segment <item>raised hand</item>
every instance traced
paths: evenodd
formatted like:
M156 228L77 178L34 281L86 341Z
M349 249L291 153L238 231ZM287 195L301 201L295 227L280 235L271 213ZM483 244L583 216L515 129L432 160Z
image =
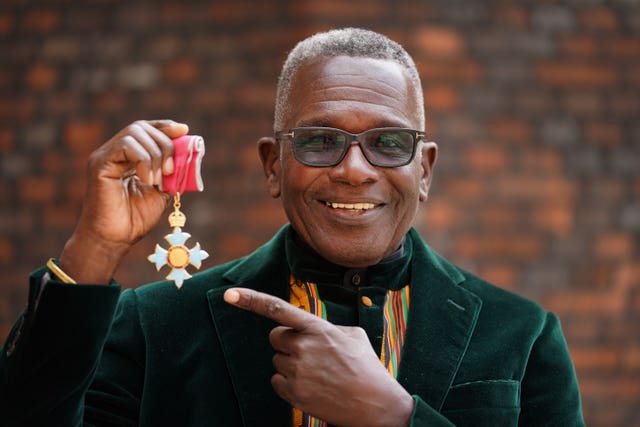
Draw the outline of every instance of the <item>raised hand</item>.
M277 394L298 409L338 426L408 426L414 403L408 393L386 370L373 350L364 330L358 327L347 327L337 326L304 311L276 297L249 289L233 288L225 291L224 298L228 303L271 319L281 325L271 331L269 339L276 352L272 360L276 373L272 378L272 385Z
M87 190L81 215L73 234L67 243L60 257L60 267L77 281L83 283L107 283L122 259L133 244L149 232L161 218L170 196L157 190L154 186L161 185L163 176L173 172L173 145L171 139L184 135L189 131L187 125L167 120L136 121L123 129L92 153L88 161Z

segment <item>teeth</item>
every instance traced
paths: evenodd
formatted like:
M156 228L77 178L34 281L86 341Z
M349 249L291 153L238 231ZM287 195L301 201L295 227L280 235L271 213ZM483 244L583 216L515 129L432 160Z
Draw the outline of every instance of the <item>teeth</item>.
M347 203L336 203L326 201L326 205L335 209L361 210L366 210L372 209L376 206L371 203L357 203L353 204Z

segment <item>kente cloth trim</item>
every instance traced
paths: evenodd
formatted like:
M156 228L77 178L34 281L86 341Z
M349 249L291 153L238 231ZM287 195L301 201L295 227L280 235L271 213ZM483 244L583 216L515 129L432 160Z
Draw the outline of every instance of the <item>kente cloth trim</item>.
M410 301L410 285L406 285L398 290L388 290L383 309L383 319L384 323L381 353L381 362L392 376L396 379L405 337ZM304 282L290 275L290 303L295 306L326 320L327 316L325 304L321 301L316 284L312 282ZM293 422L293 427L328 427L327 422L307 414L296 408L292 408Z

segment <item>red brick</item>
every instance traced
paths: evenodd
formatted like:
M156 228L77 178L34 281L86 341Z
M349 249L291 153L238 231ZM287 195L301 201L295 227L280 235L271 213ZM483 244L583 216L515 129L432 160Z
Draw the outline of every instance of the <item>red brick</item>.
M276 229L287 223L287 219L282 208L279 200L268 199L265 203L256 204L256 205L245 211L245 220L242 222L249 226L266 227Z
M14 248L10 240L6 238L2 237L0 240L0 265L9 265L13 262L14 256Z
M534 224L541 230L550 232L556 235L563 236L567 236L573 230L574 220L574 215L573 208L568 205L561 204L559 205L544 205L537 207L533 213Z
M257 241L251 238L245 233L224 233L218 240L218 247L225 247L225 254L227 254L227 258L231 259L243 256L254 250L259 244ZM223 262L227 259L219 261Z
M630 67L629 71L627 73L627 79L630 84L636 86L636 87L640 87L640 66L636 66L634 67Z
M106 141L105 124L103 120L97 119L73 119L68 121L65 127L64 137L64 141L68 148L74 152L81 155L87 155L100 145Z
M442 183L438 183L438 187L442 186L444 194L454 194L457 199L469 202L477 201L485 197L487 193L487 186L475 177L458 177L454 178L451 178Z
M166 111L172 114L175 110L180 98L180 93L174 90L170 90L169 88L159 88L152 91L148 92L143 101L146 110L157 112L160 111ZM181 97L185 97L183 93Z
M227 92L219 88L213 89L204 88L193 93L193 97L190 101L197 110L216 110L228 105L229 102Z
M577 116L578 115L582 115L595 116L601 113L605 108L602 98L602 94L587 89L586 91L570 92L563 97L563 101L570 114Z
M276 90L273 84L253 84L249 83L240 88L238 92L237 91L235 101L239 103L242 107L252 109L271 109L273 108Z
M33 31L43 33L48 33L57 28L59 21L59 13L54 10L50 10L39 8L39 9L28 11L24 19L23 25L27 31Z
M28 71L26 75L27 84L28 84L30 88L37 90L49 90L54 86L57 80L57 69L45 64L40 63L32 66Z
M499 181L494 191L502 197L514 200L526 200L549 203L556 202L568 202L574 199L577 193L577 183L569 179L552 177L520 176L511 176Z
M524 173L529 172L533 172L547 174L561 174L564 167L564 160L561 153L558 150L545 148L538 146L533 146L528 149L521 151L519 161L519 170Z
M424 91L424 97L428 112L446 112L458 108L459 104L459 99L458 92L453 87L446 85L436 85L432 86L427 86Z
M508 257L511 261L520 260L528 260L537 257L542 253L543 245L541 240L537 237L526 235L508 235L469 235L459 236L454 240L453 249L457 256L474 258L479 257Z
M239 162L243 170L252 171L262 171L262 166L259 157L257 148L257 144L245 144L237 148L239 151L236 155ZM261 172L260 174L261 178L263 175Z
M47 208L46 215L44 215L44 226L49 230L67 230L69 231L73 229L79 216L79 210L72 206L54 206Z
M530 140L532 132L531 125L525 120L514 118L508 118L495 119L489 123L488 128L491 137L498 140L523 143Z
M174 2L162 4L160 8L160 18L163 22L171 24L179 24L183 22L188 21L188 4Z
M596 237L594 248L594 255L599 258L614 260L627 259L633 255L634 247L634 241L632 235L621 233L608 233Z
M505 289L514 291L519 278L519 276L515 268L511 265L504 263L491 263L491 264L483 266L478 270L478 274L484 279Z
M628 369L632 372L640 372L640 344L636 343L636 344L632 346L626 347L624 352L621 355L622 363L624 367Z
M0 342L4 343L9 334L13 327L13 320L9 321L6 321L0 322ZM3 299L1 301L8 304L10 302ZM12 317L7 316L6 318L10 318Z
M613 11L604 7L593 7L579 12L579 20L582 26L588 30L605 31L612 31L618 28L619 23L617 17Z
M571 349L577 345L586 343L587 345L599 339L602 328L602 319L568 317L563 319L562 327Z
M473 215L478 217L483 227L492 228L496 228L501 230L512 229L516 229L518 225L519 215L517 211L512 207L501 204L500 206L482 206L479 210L474 212Z
M56 198L57 185L53 176L47 176L45 177L30 177L21 181L18 186L18 194L21 200L25 202L50 202Z
M426 222L430 228L440 230L452 229L457 224L460 222L460 211L452 204L444 199L435 197L427 202L424 208L424 214L426 218Z
M333 19L349 20L356 19L361 20L378 19L383 17L385 10L384 4L377 1L353 1L347 2L336 0L326 0L322 1L300 1L290 3L290 14L298 18L311 17L315 19L323 16Z
M615 281L617 286L624 292L630 292L640 285L640 258L634 257L630 261L620 264L615 270L616 274Z
M167 64L165 70L165 74L168 80L178 83L188 83L196 80L200 72L198 63L192 59L184 58Z
M610 99L611 109L613 113L619 117L625 117L632 118L637 116L640 111L640 99L635 92L626 92L624 93L618 93L613 95Z
M396 10L399 17L403 22L412 22L417 20L422 26L423 20L426 17L432 17L438 13L434 10L438 8L433 4L426 2L397 2L393 5ZM405 45L407 42L398 37L393 39Z
M14 21L13 22L13 17L11 14L7 13L3 13L1 14L0 15L0 35L6 35L10 33L13 27Z
M616 369L621 363L621 358L617 349L611 348L576 348L574 347L571 352L575 367L581 370L592 370L602 372L603 370L607 370L611 371Z
M545 307L554 312L558 313L561 317L573 317L582 316L591 317L598 316L598 317L615 315L624 309L625 301L606 292L581 293L571 292L567 293L557 293L550 296L545 302Z
M56 150L49 150L42 154L41 166L42 170L48 174L54 175L67 168L68 164L68 156L61 152Z
M0 69L0 89L7 89L11 88L15 86L17 81L14 70L8 69Z
M536 68L536 74L542 83L554 86L561 86L572 87L581 86L601 88L615 85L619 79L617 71L610 65L587 63L589 64L569 63L541 63Z
M614 399L620 402L626 401L637 402L637 397L640 396L640 381L632 377L615 377L608 379L604 379L600 377L592 379L585 377L580 382L580 388L583 393L587 395L598 396L602 399Z
M515 5L511 4L503 4L498 10L498 17L501 22L509 26L520 28L525 28L529 21L529 16L527 12L520 6Z
M76 176L79 178L74 179L67 183L64 188L65 196L70 202L79 202L83 200L86 192L86 186L87 184L85 179L80 179L84 177L84 174L77 173ZM84 166L83 171L87 168Z
M617 59L636 59L640 58L640 37L619 37L611 40L607 44L607 52L613 57Z
M267 2L250 3L244 2L211 2L211 6L208 11L208 17L211 22L224 25L233 22L241 22L250 20L260 16L265 16L266 14L265 8L269 6Z
M0 152L7 153L12 150L15 142L15 135L13 131L7 128L0 128Z
M479 80L483 72L479 64L471 60L441 61L434 61L428 58L418 62L419 64L423 62L425 65L418 65L424 84L429 85L431 81L462 82L472 83Z
M249 53L260 53L266 51L275 51L283 46L287 46L291 44L292 36L291 32L287 29L283 28L280 30L273 30L265 33L264 31L259 30L246 33L242 39L241 43L244 49ZM300 39L304 38L307 34L300 34Z
M559 46L563 54L568 56L585 57L592 57L598 54L599 50L599 45L597 40L593 37L582 35L568 35L559 40Z
M608 122L595 122L591 121L585 125L585 135L587 140L597 145L606 146L616 146L621 144L623 140L623 133L618 123Z
M423 27L416 32L415 37L416 48L420 50L422 54L428 57L453 58L464 56L466 49L465 41L460 33L450 28L442 27Z
M593 290L602 291L611 289L614 285L614 274L613 267L610 263L594 262L576 268L575 273L576 282L581 283L589 283Z
M499 174L504 173L508 160L505 150L498 147L473 146L466 149L464 153L463 160L464 164L471 170L480 172L486 174Z
M59 116L63 116L67 114L71 114L76 115L82 101L76 94L69 92L57 92L55 96L49 97L45 102L47 110L51 115Z
M103 112L111 113L121 111L126 107L127 101L126 96L121 92L110 90L111 91L106 91L97 95L93 103L98 111Z

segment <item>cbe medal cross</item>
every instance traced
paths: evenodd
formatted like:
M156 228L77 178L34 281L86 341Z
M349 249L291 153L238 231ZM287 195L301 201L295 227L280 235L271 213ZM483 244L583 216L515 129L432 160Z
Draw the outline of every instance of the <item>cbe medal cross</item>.
M200 173L201 163L204 153L204 142L201 136L185 135L173 140L174 148L174 174L164 177L163 181L162 190L172 194L174 198L174 211L168 216L169 224L173 231L164 237L170 246L167 250L156 243L155 252L146 258L155 265L158 271L167 264L171 270L165 279L173 280L176 287L180 289L185 281L192 277L185 269L190 265L199 270L203 260L209 257L208 253L200 248L199 242L191 248L186 247L186 241L191 237L189 233L183 232L182 228L186 222L186 217L180 210L181 205L180 196L184 191L202 191L204 187Z
M173 228L173 232L164 237L171 246L166 250L156 243L155 252L147 257L150 262L154 263L158 272L163 266L167 265L172 269L166 277L167 280L173 280L179 290L182 286L184 281L192 277L186 270L187 266L191 265L198 269L201 267L202 260L208 258L209 254L200 248L200 244L196 243L194 247L190 249L185 245L186 241L191 237L189 233L183 232L181 229L186 222L186 217L180 210L180 192L174 196L174 210L169 216L169 225Z

